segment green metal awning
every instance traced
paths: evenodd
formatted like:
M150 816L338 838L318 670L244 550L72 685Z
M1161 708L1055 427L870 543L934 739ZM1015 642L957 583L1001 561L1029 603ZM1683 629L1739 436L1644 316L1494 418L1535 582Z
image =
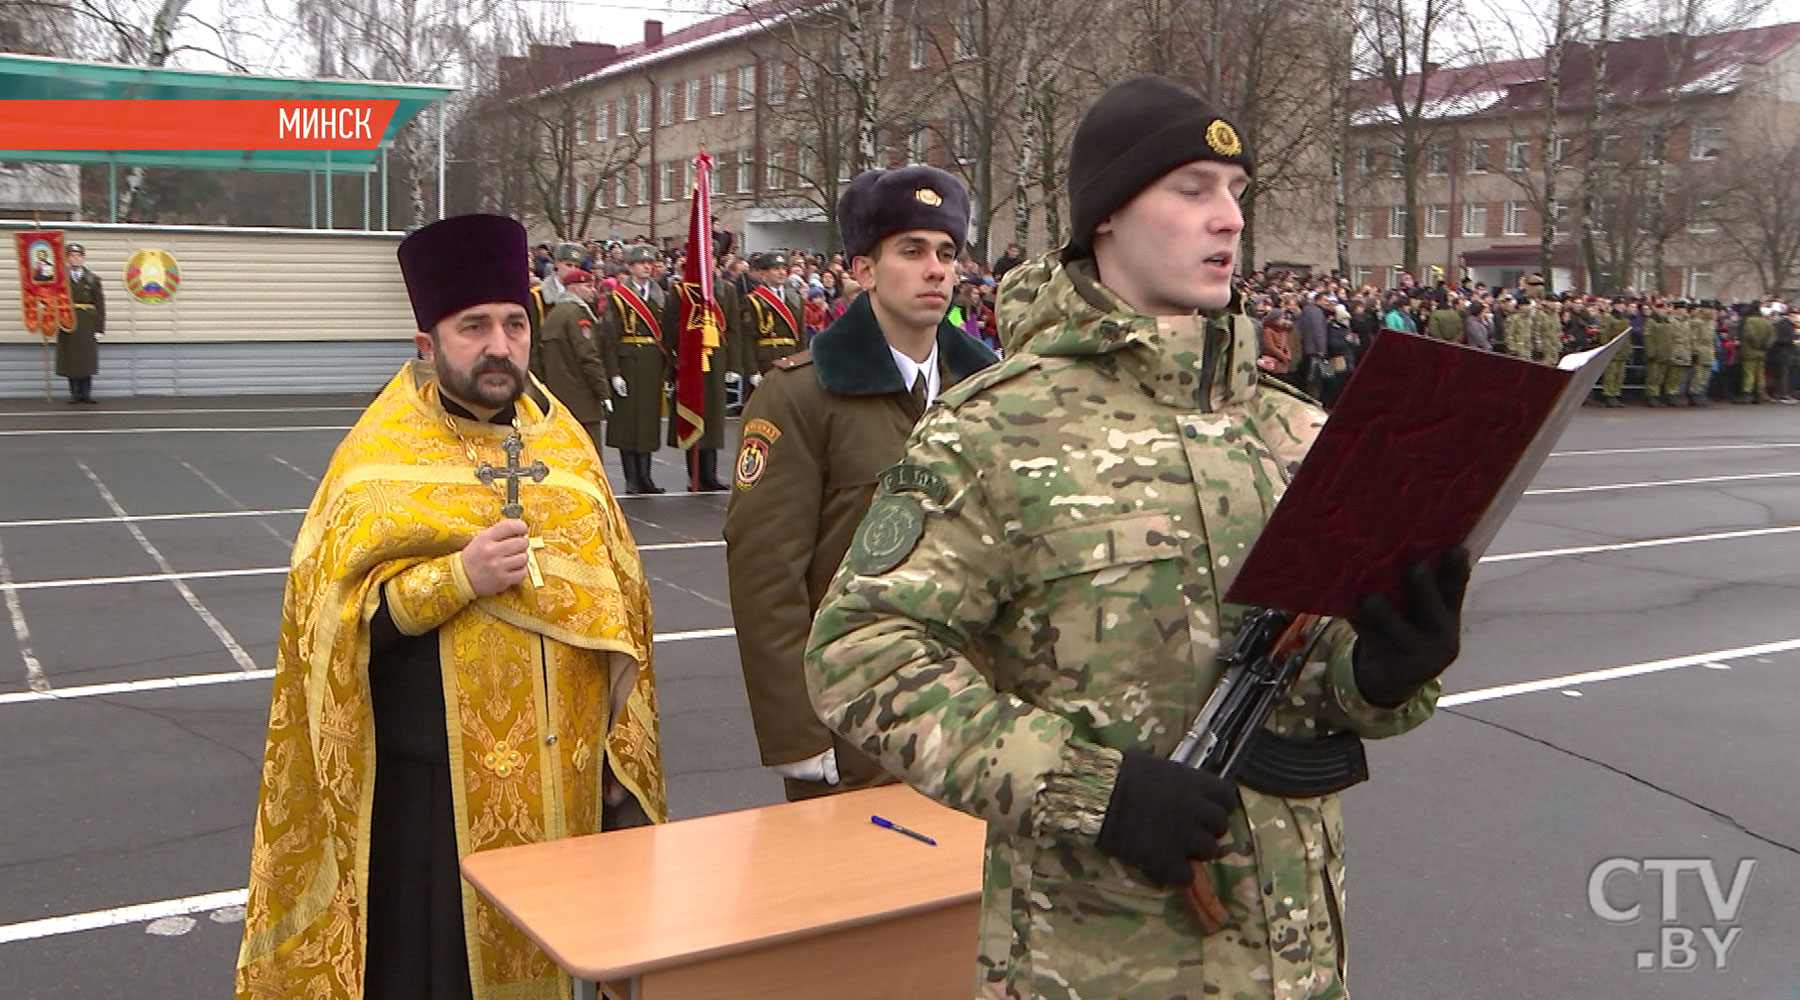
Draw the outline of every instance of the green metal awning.
M0 53L0 99L67 100L97 99L112 100L395 100L399 104L378 147L391 147L402 128L427 108L456 93L459 88L445 85L241 75L229 73L100 63ZM229 150L0 150L0 161L112 164L118 166L343 173L367 173L375 171L379 150L287 150L255 151Z

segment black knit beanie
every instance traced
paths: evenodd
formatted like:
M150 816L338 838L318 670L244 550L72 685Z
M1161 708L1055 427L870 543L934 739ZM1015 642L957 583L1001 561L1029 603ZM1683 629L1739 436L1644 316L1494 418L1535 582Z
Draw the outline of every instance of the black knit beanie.
M1067 260L1091 255L1094 230L1104 219L1166 173L1190 162L1206 160L1235 164L1252 171L1252 160L1234 127L1193 90L1163 77L1141 76L1113 85L1094 102L1078 127L1071 148L1068 177L1072 234L1061 255Z

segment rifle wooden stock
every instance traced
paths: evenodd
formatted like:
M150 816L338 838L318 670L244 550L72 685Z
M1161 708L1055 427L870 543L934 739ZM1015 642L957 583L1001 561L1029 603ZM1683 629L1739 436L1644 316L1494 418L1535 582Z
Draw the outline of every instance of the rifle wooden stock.
M1203 935L1210 935L1222 929L1229 921L1229 911L1216 892L1209 872L1204 862L1189 859L1194 879L1185 889L1183 894L1190 916Z

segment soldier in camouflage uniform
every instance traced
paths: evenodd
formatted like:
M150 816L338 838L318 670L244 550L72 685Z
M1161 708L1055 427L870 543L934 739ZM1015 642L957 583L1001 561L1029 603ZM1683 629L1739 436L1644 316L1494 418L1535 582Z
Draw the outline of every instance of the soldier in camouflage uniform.
M1764 364L1768 350L1774 343L1775 331L1771 320L1753 303L1742 307L1738 352L1742 375L1737 403L1761 403L1769 399L1764 382Z
M986 998L1282 1000L1343 997L1343 839L1339 800L1331 790L1299 799L1268 795L1166 760L1222 671L1217 657L1244 613L1221 598L1288 478L1325 420L1319 408L1257 374L1255 327L1227 305L1248 162L1235 130L1190 90L1157 78L1122 82L1100 98L1076 132L1069 169L1074 237L1059 255L1013 269L1000 290L1003 340L1023 349L946 393L912 433L903 462L889 471L818 614L808 652L808 686L822 719L918 790L989 822L976 991ZM1377 598L1353 627L1335 623L1270 723L1278 732L1308 741L1339 731L1386 737L1415 727L1432 713L1440 672L1455 656L1467 557L1448 553L1435 582L1422 565L1409 571L1415 612L1406 620ZM1193 880L1196 858L1232 914L1224 929L1204 937L1188 919L1178 887Z
M1604 405L1615 408L1624 406L1621 397L1626 370L1631 354L1629 341L1616 352L1604 371L1601 380L1601 394ZM1600 324L1600 340L1602 344L1610 343L1614 338L1629 331L1630 322L1625 313L1625 304L1615 299L1608 314Z
M1691 307L1687 300L1676 300L1671 306L1669 317L1672 333L1669 352L1662 385L1662 405L1670 407L1685 406L1687 402L1682 390L1692 361L1692 346L1689 320Z
M1645 393L1647 405L1654 407L1665 405L1662 395L1674 348L1676 329L1668 303L1658 300L1653 302L1644 327L1644 341L1646 362Z
M1688 389L1690 406L1705 407L1711 405L1708 394L1713 368L1717 361L1716 327L1717 317L1716 303L1704 299L1689 320L1693 362Z

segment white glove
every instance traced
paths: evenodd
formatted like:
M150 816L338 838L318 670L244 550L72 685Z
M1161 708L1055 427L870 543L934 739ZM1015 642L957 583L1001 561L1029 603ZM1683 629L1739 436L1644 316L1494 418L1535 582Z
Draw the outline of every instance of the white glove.
M739 385L742 379L740 374L735 372L727 372L724 376L725 385L734 387Z
M753 388L758 387L763 378L762 373L755 373L750 376L750 383Z
M613 401L609 398L602 401L605 411L610 414L614 411Z
M614 395L619 398L629 398L627 383L622 376L616 375L611 377L611 383Z
M810 758L788 764L774 765L771 769L785 778L801 781L822 782L831 785L837 785L840 779L834 748Z

